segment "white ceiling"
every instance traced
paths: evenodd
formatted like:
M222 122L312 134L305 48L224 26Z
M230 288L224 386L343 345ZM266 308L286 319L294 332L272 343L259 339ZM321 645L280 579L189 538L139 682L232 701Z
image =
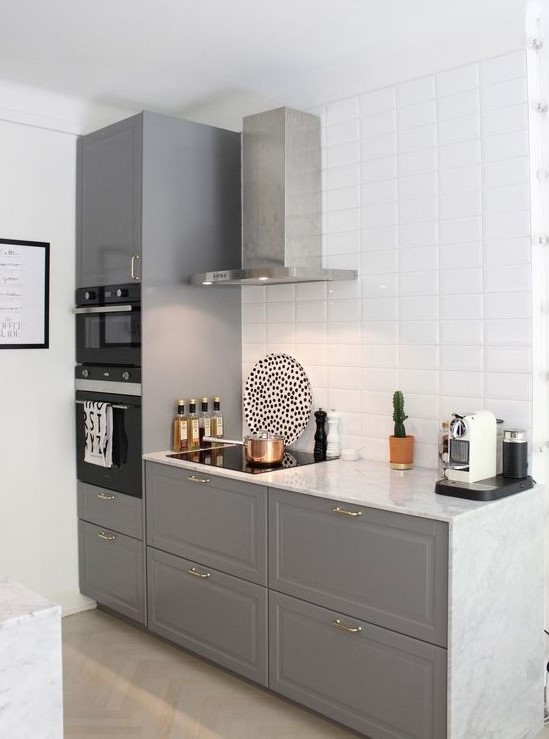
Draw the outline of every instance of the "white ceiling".
M282 104L307 107L417 75L514 50L524 45L524 0L231 0L34 0L3 0L0 27L0 80L83 99L90 104L132 111L144 108L175 114L206 109L232 99L266 99Z

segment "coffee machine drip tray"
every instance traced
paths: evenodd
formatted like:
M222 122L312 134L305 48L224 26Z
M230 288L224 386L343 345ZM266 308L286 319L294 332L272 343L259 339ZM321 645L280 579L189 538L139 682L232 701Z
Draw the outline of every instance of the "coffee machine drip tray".
M529 476L525 478L515 479L503 477L501 474L496 476L473 482L464 482L445 479L438 480L435 485L435 494L457 497L475 501L492 501L530 489L534 486L534 480Z

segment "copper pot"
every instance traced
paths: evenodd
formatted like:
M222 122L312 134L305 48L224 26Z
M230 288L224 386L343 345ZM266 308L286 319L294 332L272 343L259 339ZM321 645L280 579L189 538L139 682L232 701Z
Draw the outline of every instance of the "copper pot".
M284 437L263 431L247 435L243 442L246 459L250 464L266 465L277 464L281 462L284 455L285 446Z
M233 440L224 438L220 439L216 439L212 437L204 437L204 441L213 443L236 444L244 447L246 461L251 464L260 465L275 465L280 463L284 456L285 446L285 442L282 436L265 431L260 431L246 436L243 441L239 440Z

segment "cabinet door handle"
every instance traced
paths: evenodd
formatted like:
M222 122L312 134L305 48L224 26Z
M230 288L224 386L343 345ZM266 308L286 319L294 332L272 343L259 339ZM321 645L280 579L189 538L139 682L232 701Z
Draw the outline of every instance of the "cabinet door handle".
M131 268L130 270L131 274L131 278L134 280L140 280L140 276L136 274L135 270L135 266L136 262L140 260L140 256L138 255L133 255L131 258Z
M361 626L348 626L342 623L340 619L336 619L331 623L334 627L342 630L348 633L359 633L363 630Z
M205 478L199 477L195 475L190 475L189 477L188 475L188 480L193 482L198 483L206 484L210 482L210 478Z
M196 577L202 578L203 579L208 578L212 575L208 572L202 572L198 571L195 567L192 567L192 568L188 570L188 573Z
M112 541L116 539L115 535L105 533L104 531L100 531L99 533L98 531L98 538L100 538L107 541Z
M362 511L351 511L341 508L339 506L332 509L334 513L351 517L358 517L362 515Z
M111 501L116 499L116 495L109 495L103 492L99 492L101 493L97 493L96 497L100 500L105 501Z

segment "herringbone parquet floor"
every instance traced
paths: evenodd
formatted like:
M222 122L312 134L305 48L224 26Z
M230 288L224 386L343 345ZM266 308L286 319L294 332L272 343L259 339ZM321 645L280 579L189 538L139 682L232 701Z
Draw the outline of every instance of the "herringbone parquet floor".
M356 735L254 686L163 641L141 631L101 611L88 611L63 619L65 739L202 739L350 739Z

